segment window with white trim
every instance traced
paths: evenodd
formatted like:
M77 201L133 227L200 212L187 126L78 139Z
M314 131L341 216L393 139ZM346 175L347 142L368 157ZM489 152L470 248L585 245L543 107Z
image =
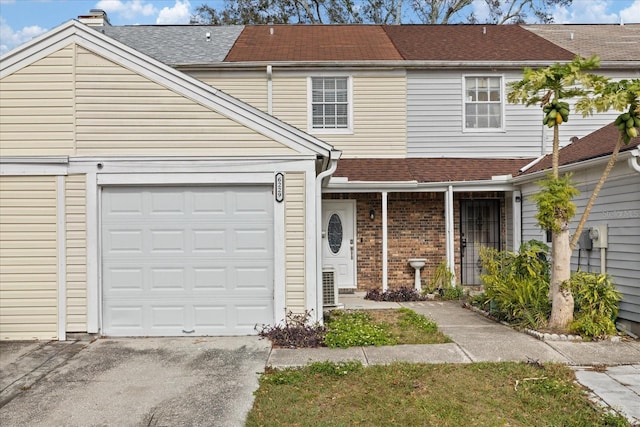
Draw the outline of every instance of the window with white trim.
M350 128L349 81L349 77L311 77L310 122L310 128L313 130L325 130L336 129L347 130Z
M502 78L499 76L466 76L464 79L464 126L466 130L499 130L503 128L503 109Z

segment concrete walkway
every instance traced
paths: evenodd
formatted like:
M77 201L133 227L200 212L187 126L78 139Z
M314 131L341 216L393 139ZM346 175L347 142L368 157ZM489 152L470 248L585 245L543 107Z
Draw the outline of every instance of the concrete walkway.
M365 365L387 364L393 362L434 363L457 363L519 361L555 362L567 364L575 369L577 381L593 392L594 399L615 409L627 417L631 423L640 425L640 341L623 340L619 342L588 342L542 341L496 322L461 307L459 303L435 301L400 303L375 302L362 299L362 295L340 295L340 301L347 308L392 308L407 307L435 321L441 331L450 337L455 343L428 345L409 345L378 347L363 347L344 349L287 349L273 348L266 365L274 367L302 366L310 362L358 360Z

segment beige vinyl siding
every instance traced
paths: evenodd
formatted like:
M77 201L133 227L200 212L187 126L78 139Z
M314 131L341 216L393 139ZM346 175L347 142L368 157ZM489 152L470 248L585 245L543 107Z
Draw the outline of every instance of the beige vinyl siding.
M257 71L220 71L215 73L208 71L193 71L185 70L184 72L207 84L251 105L267 113L267 87L266 66L265 71L261 72Z
M65 186L66 239L66 322L66 331L71 332L86 332L87 328L86 323L87 308L86 291L86 251L86 200L85 175L71 175L66 177Z
M287 173L285 179L285 252L286 276L285 280L286 286L286 309L294 312L301 313L305 311L305 254L306 250L305 241L305 173Z
M367 157L406 157L406 80L404 72L358 72L350 73L341 72L335 75L352 75L352 98L353 102L352 133L333 134L329 132L318 133L315 135L343 152L342 158ZM308 125L308 115L307 78L312 74L297 72L274 72L273 83L273 112L276 117L297 127L313 134ZM321 75L332 75L329 71Z
M0 180L0 336L2 340L56 339L58 314L57 240L56 177L46 176L31 177L27 176L3 176Z
M172 155L189 156L293 154L293 150L239 124L195 102L125 68L82 48L78 48L76 77L77 121L77 155Z
M74 101L73 82L73 69L74 47L70 45L0 80L0 156L56 155L73 155L74 132L73 121L73 105Z

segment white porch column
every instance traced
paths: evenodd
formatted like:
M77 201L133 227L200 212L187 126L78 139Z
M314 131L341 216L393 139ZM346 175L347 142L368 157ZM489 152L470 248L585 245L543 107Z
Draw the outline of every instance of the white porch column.
M455 264L454 239L455 235L454 222L453 188L450 184L449 185L445 194L445 216L446 238L446 260L448 268L452 274L452 285L456 285L455 270Z
M512 208L513 240L513 251L518 251L520 247L522 238L522 226L521 222L522 218L522 196L520 191L512 191Z
M388 288L388 238L387 231L388 233L387 222L387 193L388 192L384 191L381 193L382 197L382 289L384 293Z

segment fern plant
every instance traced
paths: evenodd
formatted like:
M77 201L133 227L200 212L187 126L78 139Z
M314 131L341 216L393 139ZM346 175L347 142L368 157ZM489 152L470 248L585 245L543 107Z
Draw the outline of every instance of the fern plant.
M622 297L621 293L615 289L615 285L609 275L592 273L578 272L573 274L570 283L572 292L575 298L575 319L571 325L571 330L585 337L596 338L616 334L615 322L618 314L618 304Z
M527 327L539 328L545 325L551 308L548 298L549 284L549 263L547 259L548 246L541 242L534 240L522 244L518 253L507 251L498 251L492 248L482 248L480 258L485 274L481 275L485 294L484 302L495 317Z

